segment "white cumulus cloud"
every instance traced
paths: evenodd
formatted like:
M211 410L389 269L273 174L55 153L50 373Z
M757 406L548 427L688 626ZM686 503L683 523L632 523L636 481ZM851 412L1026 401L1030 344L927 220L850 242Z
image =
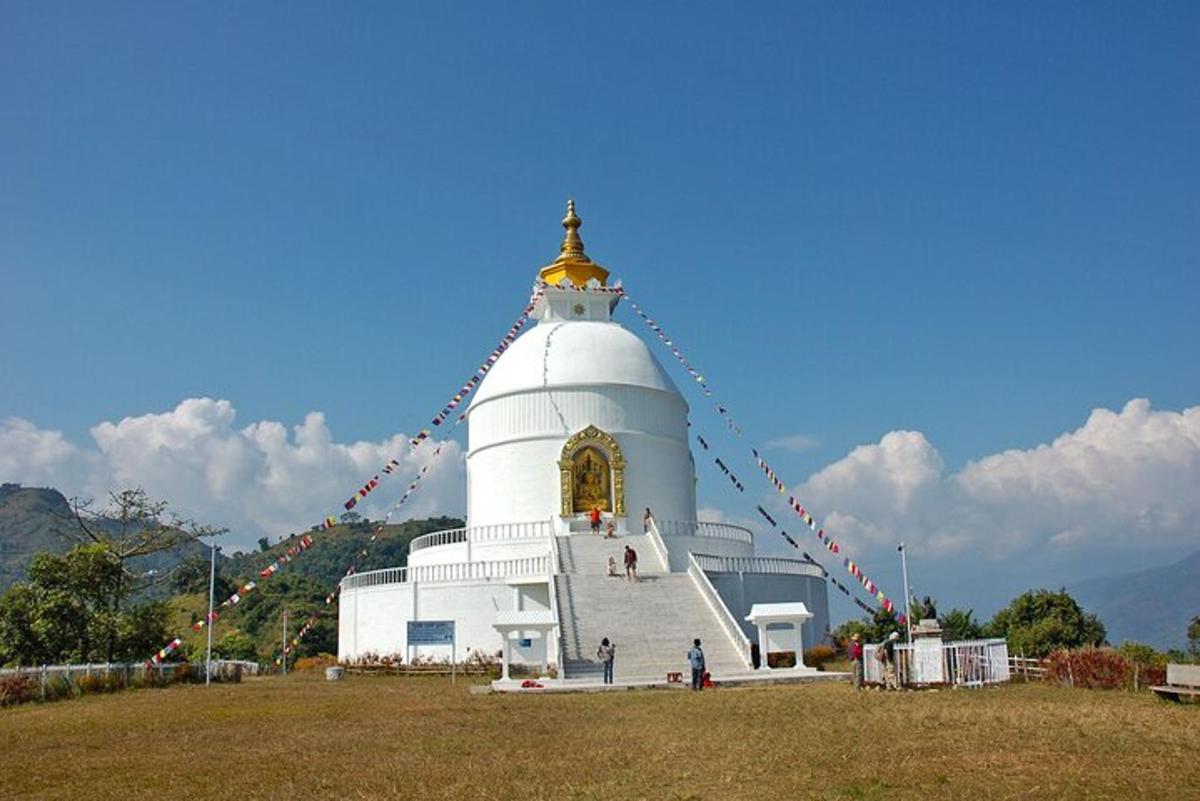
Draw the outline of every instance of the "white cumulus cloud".
M274 536L307 528L329 514L342 511L341 504L392 458L402 465L355 509L371 519L381 519L423 465L430 465L419 490L405 505L399 519L438 513L461 514L464 504L463 457L458 443L445 441L440 457L432 458L438 444L430 438L414 451L408 444L411 434L398 433L378 442L337 443L322 413L312 412L290 429L281 422L265 420L236 427L236 410L228 400L187 398L173 410L100 423L91 429L94 447L73 445L58 432L39 429L29 421L13 418L0 425L0 480L53 486L66 493L102 497L110 490L141 485L153 496L169 501L175 510L204 522L231 527L230 545L246 545L262 534Z
M1134 399L1118 412L1096 409L1081 427L1033 449L1004 451L971 462L957 472L948 473L937 450L920 431L892 431L877 443L860 446L843 458L812 475L796 492L807 504L824 515L825 527L852 550L860 553L905 540L918 544L931 556L970 554L1001 558L1039 546L1061 549L1130 545L1145 537L1165 546L1200 544L1200 406L1177 412L1152 409L1148 400Z
M28 420L11 416L0 423L0 481L19 481L29 484L51 484L65 479L80 487L98 464L97 454L83 451L65 439L60 431L41 429Z

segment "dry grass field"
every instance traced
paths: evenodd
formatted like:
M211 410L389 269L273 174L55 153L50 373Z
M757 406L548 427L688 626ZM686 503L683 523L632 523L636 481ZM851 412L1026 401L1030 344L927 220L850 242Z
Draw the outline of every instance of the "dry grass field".
M256 679L240 685L171 687L0 710L0 799L222 799L509 799L1200 799L1200 707L1171 705L1146 695L1023 685L980 691L856 695L843 684L687 691L651 691L543 696L471 696L467 683L438 678L356 677L330 684L311 674Z

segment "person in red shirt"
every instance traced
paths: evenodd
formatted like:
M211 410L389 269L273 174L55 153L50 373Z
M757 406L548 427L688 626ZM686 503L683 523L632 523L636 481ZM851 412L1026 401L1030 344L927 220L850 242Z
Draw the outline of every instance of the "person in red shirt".
M589 514L592 532L599 535L600 531L601 513L598 506L594 506L591 510Z
M853 670L853 686L855 690L861 690L864 676L863 650L859 635L857 633L852 635L848 647L848 653L852 662Z

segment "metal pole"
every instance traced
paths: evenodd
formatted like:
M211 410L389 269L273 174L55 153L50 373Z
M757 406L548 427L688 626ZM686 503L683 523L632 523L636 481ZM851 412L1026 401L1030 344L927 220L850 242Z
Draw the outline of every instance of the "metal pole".
M209 597L207 627L207 638L205 683L207 687L210 683L211 677L212 651L212 637L215 581L215 558L217 547L215 538L211 545Z
M901 542L898 548L900 552L902 561L902 570L905 598L905 615L907 623L905 627L906 642L911 645L911 628L912 624L911 615L911 595L908 580L906 553L905 542Z
M287 670L287 656L288 658L287 647L288 642L287 639L287 610L285 606L283 613L282 653L281 655L282 675L286 676Z

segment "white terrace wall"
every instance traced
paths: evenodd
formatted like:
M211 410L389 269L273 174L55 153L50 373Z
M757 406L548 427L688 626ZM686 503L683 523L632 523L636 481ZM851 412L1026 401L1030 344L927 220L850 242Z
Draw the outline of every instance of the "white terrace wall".
M434 582L407 582L343 589L339 599L338 659L350 662L366 655L399 655L407 661L412 655L449 660L450 647L417 647L411 656L407 650L407 621L412 620L456 620L457 658L462 661L474 650L495 656L501 649L501 638L491 625L496 611L549 609L549 583L535 578ZM541 663L545 642L533 638L527 648L514 644L514 662L530 664Z

